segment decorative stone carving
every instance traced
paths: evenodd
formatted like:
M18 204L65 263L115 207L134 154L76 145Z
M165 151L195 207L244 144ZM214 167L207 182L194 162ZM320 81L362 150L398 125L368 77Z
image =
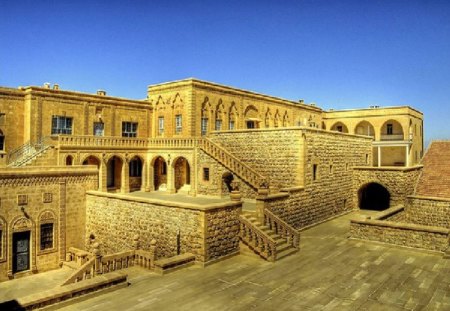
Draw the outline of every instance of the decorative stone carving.
M43 196L43 203L51 203L52 201L52 193L44 193Z
M14 231L17 231L25 229L31 229L32 225L31 220L28 219L24 217L22 217L15 221L12 227Z
M17 204L20 205L27 205L28 203L28 196L24 194L21 194L17 196Z

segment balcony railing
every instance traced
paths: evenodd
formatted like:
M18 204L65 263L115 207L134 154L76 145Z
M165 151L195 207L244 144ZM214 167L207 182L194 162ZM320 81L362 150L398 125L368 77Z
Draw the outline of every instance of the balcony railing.
M381 137L381 141L403 141L404 139L404 135L400 133L401 134L382 134Z
M90 136L58 135L58 143L59 147L85 147L108 148L148 148L148 138L139 138L117 137Z

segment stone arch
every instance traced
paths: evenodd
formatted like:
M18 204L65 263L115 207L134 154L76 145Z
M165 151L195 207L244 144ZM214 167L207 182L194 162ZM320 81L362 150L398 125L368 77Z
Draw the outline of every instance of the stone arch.
M8 240L12 242L8 245L8 259L11 264L12 272L13 274L18 272L30 270L35 264L36 249L33 247L36 236L35 233L36 232L35 227L36 225L32 219L21 215L16 217L11 221L8 236ZM21 245L20 253L15 245Z
M223 173L221 177L221 191L222 195L227 195L232 191L232 187L231 184L234 179L234 175L231 172L227 171Z
M82 165L97 165L97 167L100 167L101 162L100 158L94 155L87 155L81 162Z
M381 138L381 140L404 140L404 134L405 132L400 122L394 119L390 119L386 121L385 121L382 126L380 130Z
M330 130L332 131L336 131L344 133L349 133L348 128L343 122L339 121L338 121L331 126Z
M375 131L374 126L368 121L364 120L360 122L355 126L354 133L357 135L362 135L375 137Z
M13 232L21 231L30 230L34 227L34 223L31 218L28 218L24 216L17 216L11 221L10 226L10 231Z
M67 155L65 159L65 165L68 166L72 166L74 161L74 157L71 155Z
M267 128L269 128L273 126L273 120L272 115L270 109L271 108L267 108L267 110L265 114L264 122L264 126Z
M245 127L250 129L253 128L259 128L259 124L260 120L259 119L258 110L255 106L251 105L248 105L245 110L244 115Z
M223 120L226 120L226 113L225 108L223 104L221 99L220 99L216 107L215 112L215 131L222 130L223 126Z
M190 175L191 177L190 166L188 160L184 157L182 156L178 156L180 157L175 158L173 162L172 163L172 168L174 171L174 181L175 191L178 192L181 190L186 191L190 191Z
M152 159L151 164L153 168L153 180L154 190L157 191L163 191L167 190L167 163L163 156L159 155L157 156L156 156Z
M106 164L107 176L107 188L113 191L120 190L122 185L122 172L123 166L126 161L124 161L123 157L116 155L111 155L107 160Z
M287 111L285 111L283 118L283 127L288 127L290 126L290 122L289 115Z
M229 130L233 130L237 128L239 114L235 103L233 101L232 103L229 110L229 119L228 128Z
M381 184L377 182L370 182L361 186L358 191L358 205L360 209L369 210L373 210L380 211L388 209L390 206L390 200L391 196L387 188Z
M277 109L275 113L273 122L274 126L275 127L279 127L280 125L280 119L281 119L278 109Z

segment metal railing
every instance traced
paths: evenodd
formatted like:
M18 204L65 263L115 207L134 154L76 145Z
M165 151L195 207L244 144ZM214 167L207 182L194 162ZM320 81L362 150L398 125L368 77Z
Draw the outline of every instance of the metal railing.
M15 149L8 154L8 158L7 165L11 167L15 167L20 166L34 158L38 155L42 153L46 150L54 145L54 137L48 136L43 136L38 141L34 142L29 141L23 145L16 149Z

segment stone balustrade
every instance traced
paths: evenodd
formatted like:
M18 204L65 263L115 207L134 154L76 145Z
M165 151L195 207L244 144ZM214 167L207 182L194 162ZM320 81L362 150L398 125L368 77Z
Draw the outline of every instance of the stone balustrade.
M118 253L104 256L99 260L100 265L99 269L102 274L130 267L134 265L135 259L135 251L127 251Z
M95 268L96 258L92 257L90 260L85 263L77 270L69 276L69 278L64 281L62 285L65 285L78 282L89 278L93 278L95 275Z
M276 242L271 238L265 234L262 230L255 226L242 215L240 215L240 238L252 249L262 257L267 260L272 262L276 260Z
M193 148L197 146L199 141L199 139L195 138L153 138L148 140L148 147L151 148Z
M64 135L59 135L57 144L59 148L87 147L104 148L110 149L111 148L141 148L145 149L148 148L149 140L146 138L138 138L116 137L94 136L86 136Z
M67 256L66 261L73 261L80 267L90 260L93 256L94 255L89 252L74 247L70 247L67 253Z
M274 214L267 209L264 209L264 224L268 226L269 228L282 237L286 239L287 243L291 245L296 248L299 248L300 240L300 235L298 231L294 227L290 225Z

